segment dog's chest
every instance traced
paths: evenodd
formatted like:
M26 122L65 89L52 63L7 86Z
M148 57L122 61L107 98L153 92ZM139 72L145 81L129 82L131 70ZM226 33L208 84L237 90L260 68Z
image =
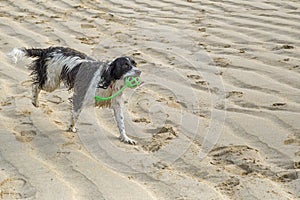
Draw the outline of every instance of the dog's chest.
M112 87L110 87L106 89L97 89L96 94L97 96L104 97L108 97L112 95L114 91ZM106 108L111 108L112 102L112 100L107 100L105 101L95 101L95 107Z

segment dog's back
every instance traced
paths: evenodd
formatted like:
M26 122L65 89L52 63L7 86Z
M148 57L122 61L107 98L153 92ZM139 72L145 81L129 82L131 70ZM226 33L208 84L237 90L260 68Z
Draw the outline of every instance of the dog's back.
M81 63L85 62L94 61L94 59L90 58L85 54L70 48L60 47L50 47L45 49L39 48L33 48L29 49L25 48L16 48L11 51L8 55L16 62L23 59L25 57L29 57L36 58L29 67L32 71L33 78L34 84L37 84L39 88L44 90L50 92L54 90L59 86L62 80L69 89L73 89L75 78L78 72Z

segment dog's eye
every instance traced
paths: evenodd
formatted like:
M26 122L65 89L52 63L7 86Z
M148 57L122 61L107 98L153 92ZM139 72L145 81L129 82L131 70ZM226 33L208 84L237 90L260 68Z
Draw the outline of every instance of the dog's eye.
M127 70L131 69L131 65L129 63L125 63L125 65L124 65L126 69L129 69Z

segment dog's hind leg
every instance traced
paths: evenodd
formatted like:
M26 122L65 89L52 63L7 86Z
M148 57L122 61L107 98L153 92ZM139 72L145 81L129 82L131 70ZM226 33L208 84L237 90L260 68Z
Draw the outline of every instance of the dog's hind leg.
M41 90L39 86L39 84L35 83L32 85L32 103L35 107L39 107L38 96Z

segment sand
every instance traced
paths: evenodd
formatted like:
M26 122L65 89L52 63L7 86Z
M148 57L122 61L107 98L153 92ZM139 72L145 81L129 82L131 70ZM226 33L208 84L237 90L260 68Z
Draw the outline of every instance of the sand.
M192 199L300 199L300 66L299 61L300 49L300 3L294 0L260 1L168 0L159 1L141 0L130 1L112 0L106 1L64 0L60 1L36 0L8 1L0 2L0 89L0 199L83 199ZM100 60L109 60L122 55L132 56L141 68L144 85L134 90L125 90L125 116L127 133L139 143L134 147L118 141L118 131L111 110L87 107L79 120L77 133L66 132L70 114L69 98L72 94L64 87L52 93L41 92L40 107L36 109L31 103L31 86L30 71L24 67L28 61L15 65L5 56L13 47L46 47L51 46L67 46L81 51Z

